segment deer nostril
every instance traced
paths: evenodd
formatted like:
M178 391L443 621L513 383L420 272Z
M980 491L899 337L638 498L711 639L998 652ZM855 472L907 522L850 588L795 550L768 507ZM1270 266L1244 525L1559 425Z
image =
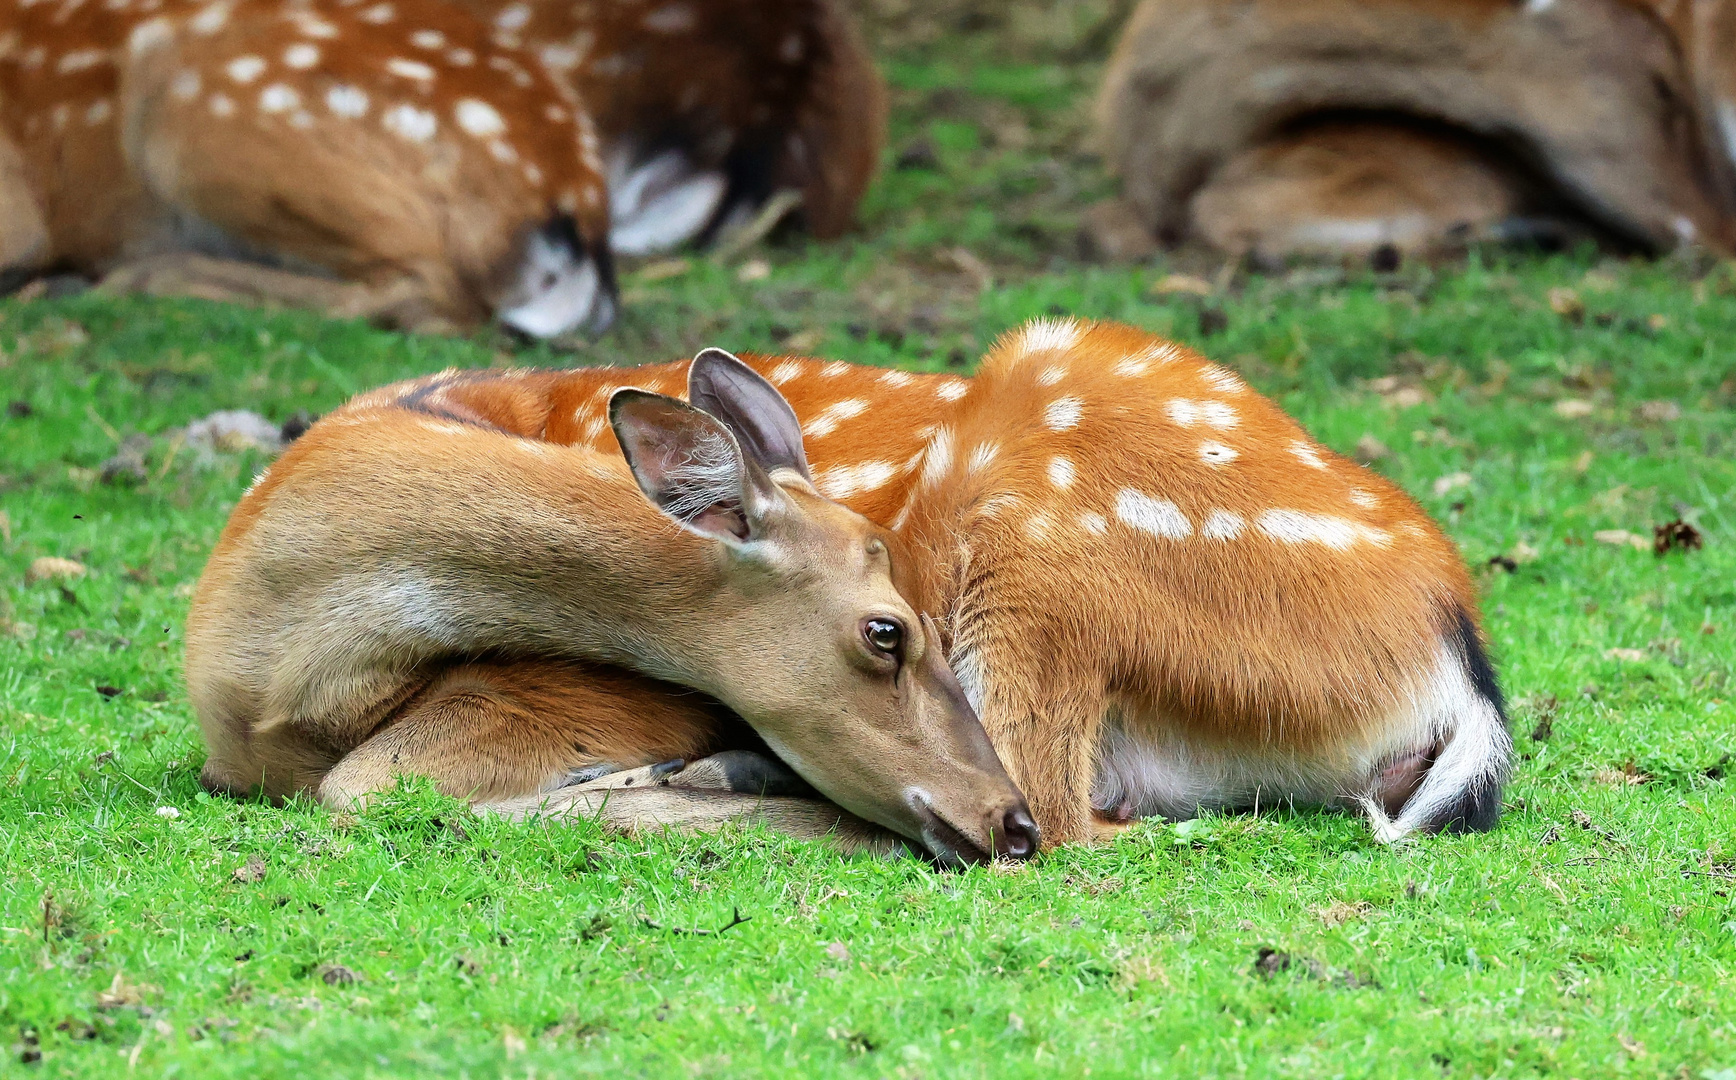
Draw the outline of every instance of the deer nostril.
M1035 855L1040 844L1040 830L1025 809L1016 809L1006 813L996 839L997 855L1013 859L1029 859Z

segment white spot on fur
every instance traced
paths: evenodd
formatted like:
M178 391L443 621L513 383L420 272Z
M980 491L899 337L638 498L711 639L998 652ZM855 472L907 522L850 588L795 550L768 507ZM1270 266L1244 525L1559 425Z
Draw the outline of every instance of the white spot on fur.
M1046 387L1056 385L1066 377L1066 367L1059 365L1049 365L1038 375L1036 380L1037 384Z
M1318 543L1336 550L1344 550L1361 541L1384 547L1391 542L1390 534L1345 518L1285 509L1265 511L1258 519L1259 530L1272 539L1291 544Z
M79 49L62 54L54 67L59 74L75 74L111 61L108 49Z
M1307 443L1298 440L1291 443L1289 449L1292 454L1304 464L1312 468L1325 470L1328 465L1319 455L1315 448Z
M545 67L556 72L570 72L578 68L583 60L585 54L578 49L570 46L549 44L541 47L538 54L540 60Z
M1232 429L1239 424L1239 416L1233 408L1220 402L1208 401L1200 403L1199 410L1206 423L1215 428L1222 430Z
M385 64L386 71L404 78L422 82L431 81L435 76L435 70L423 62L395 57L387 60Z
M1179 540L1188 538L1193 532L1191 523L1173 502L1148 496L1128 487L1118 493L1115 509L1116 517L1128 526L1161 538Z
M953 455L953 436L950 428L942 427L929 441L926 452L921 480L924 485L931 486L939 483L950 471Z
M84 120L87 126L97 126L107 121L112 116L112 104L108 98L99 98L91 103L85 111Z
M532 15L531 9L523 4L512 4L501 10L494 19L495 26L505 31L518 31L528 24Z
M443 48L447 42L445 36L441 31L430 29L419 29L409 35L409 40L414 47L432 50Z
M1100 536L1106 533L1108 526L1107 520L1100 514L1088 512L1080 515L1079 522L1082 529L1089 534Z
M328 40L337 37L339 33L338 29L330 23L318 18L307 12L297 12L292 17L300 33L304 36L317 39Z
M209 4L188 22L188 26L196 33L205 36L213 35L225 26L230 16L232 4L228 2Z
M896 369L891 369L884 372L877 378L881 384L891 387L903 387L911 384L915 377L908 372Z
M1349 494L1350 501L1360 507L1367 509L1373 509L1379 506L1379 500L1375 495L1361 488L1352 488Z
M1218 509L1212 511L1201 528L1200 535L1206 538L1222 540L1231 540L1239 536L1245 526L1245 520L1241 515L1228 511Z
M1024 356L1040 352L1070 349L1076 345L1082 335L1083 329L1079 321L1071 319L1055 320L1040 319L1028 324L1020 333L1018 348Z
M356 87L340 84L329 88L325 95L325 101L328 108L334 115L351 119L363 117L369 109L369 97L364 91Z
M298 107L301 99L299 93L285 84L275 83L262 90L259 97L259 106L262 111L269 113L282 113Z
M769 381L775 385L782 386L799 377L803 372L803 366L799 361L789 360L776 365L767 376Z
M1230 463L1239 456L1238 452L1232 448L1214 441L1205 441L1200 444L1199 453L1205 462L1212 465L1221 465Z
M896 467L890 462L876 460L854 465L844 465L822 470L816 477L815 484L820 493L832 499L842 499L857 493L875 490L889 482L897 473Z
M472 50L465 48L454 48L446 54L447 62L456 67L471 67L475 62L475 54Z
M972 451L966 465L966 472L976 472L984 469L993 462L999 451L999 445L991 442L986 442L976 446Z
M834 361L823 366L820 371L821 377L836 378L848 373L851 365L840 361Z
M128 38L128 48L130 53L136 56L142 54L168 42L175 36L172 24L165 18L157 17L142 23L135 27Z
M1112 370L1116 375L1132 378L1144 375L1148 369L1148 363L1141 357L1133 356L1123 358L1115 364Z
M250 84L262 74L268 65L263 58L253 55L245 55L231 60L224 68L231 80L242 85Z
M1215 365L1209 365L1201 371L1202 378L1214 388L1220 392L1230 394L1238 393L1246 388L1245 383L1236 375L1223 367Z
M171 83L171 94L177 99L183 101L189 101L197 97L202 87L202 81L198 72L190 69L185 69L178 72Z
M939 384L936 388L936 395L943 400L950 402L955 402L963 398L968 393L969 385L961 380L948 380Z
M287 67L297 70L307 70L318 64L321 58L320 49L315 45L305 42L299 42L288 47L283 54L283 62Z
M492 140L487 144L491 157L502 163L509 164L517 161L518 157L517 151L509 144L502 140Z
M1064 456L1055 456L1050 461L1047 471L1051 483L1058 488L1065 489L1072 485L1076 476L1076 471L1072 462Z
M1078 425L1082 416L1083 402L1077 397L1063 397L1052 402L1045 408L1044 419L1047 427L1055 431L1068 430Z
M454 110L455 120L459 127L468 134L480 138L489 138L500 134L505 130L506 124L496 109L488 103L472 98L463 98L457 104Z
M643 24L645 28L655 32L669 34L687 32L694 28L697 21L693 10L685 4L674 3L655 9L644 17Z
M869 404L861 399L852 398L837 402L821 411L803 430L805 435L813 437L825 436L835 431L841 422L859 415L867 410Z
M1193 401L1186 399L1174 399L1166 403L1166 410L1174 423L1183 426L1192 426L1198 422L1199 412L1197 405Z
M393 21L396 16L395 7L390 3L380 3L365 9L359 13L357 17L364 22L375 25L382 25Z
M223 93L215 93L208 99L208 106L213 115L222 118L232 117L236 111L235 103Z
M1033 541L1046 541L1050 538L1054 523L1052 517L1045 512L1040 511L1030 516L1024 523L1023 530L1027 538Z
M383 126L389 131L411 142L425 143L431 140L438 130L438 122L434 113L406 104L399 104L386 111L382 120Z

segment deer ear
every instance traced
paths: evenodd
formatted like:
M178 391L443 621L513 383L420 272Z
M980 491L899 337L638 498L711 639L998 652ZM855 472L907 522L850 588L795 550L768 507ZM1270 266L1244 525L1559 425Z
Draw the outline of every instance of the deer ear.
M750 541L761 531L764 518L780 497L765 471L744 456L735 438L717 419L674 398L627 388L613 394L609 403L610 422L631 471L641 490L659 509L692 530L728 542Z
M729 352L709 347L698 354L690 365L688 398L692 405L718 418L733 432L744 451L768 471L787 467L811 482L812 477L803 446L800 423L791 405L771 383Z

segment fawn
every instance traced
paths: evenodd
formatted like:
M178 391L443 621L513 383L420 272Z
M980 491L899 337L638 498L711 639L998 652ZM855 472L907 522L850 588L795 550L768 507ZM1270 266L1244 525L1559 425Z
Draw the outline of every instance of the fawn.
M950 660L1011 776L1028 798L1046 844L1088 840L1137 817L1296 803L1359 805L1384 843L1424 830L1488 830L1497 822L1511 749L1500 691L1480 635L1474 591L1454 546L1399 487L1315 443L1303 429L1229 370L1132 327L1071 321L1037 321L997 342L972 380L788 357L746 358L796 409L805 443L780 451L816 491L881 524L905 596L940 620ZM601 405L617 387L675 388L686 363L630 369L451 374L424 383L455 416L481 416L552 444L606 450L610 425ZM748 444L757 439L752 422L701 390L692 403L713 412ZM878 764L866 743L857 751L866 768Z
M644 254L711 236L723 225L749 215L780 189L799 192L802 218L816 237L833 238L846 229L877 164L886 124L885 91L851 18L837 0L677 0L654 4L565 4L502 0L463 0L466 7L493 25L497 39L532 48L554 77L565 79L595 117L608 166L613 224L611 243L619 254Z
M202 777L208 788L284 797L303 791L344 807L410 773L431 776L445 791L507 814L591 812L617 824L700 824L757 815L806 836L842 829L846 845L885 851L884 835L803 794L805 787L737 748L742 718L778 757L844 810L924 843L944 861L1030 857L1040 843L1035 824L945 661L938 628L907 601L894 574L891 534L811 489L794 412L769 382L715 349L692 361L687 387L717 415L650 390L680 388L672 379L586 397L620 449L562 445L546 438L545 377L520 372L449 374L365 393L312 426L260 479L236 507L202 576L187 622L186 677L210 753ZM717 754L676 783L628 791L636 766Z
M159 257L199 290L201 272L213 291L232 286L240 271L187 253L261 261L294 273L260 274L259 289L353 313L373 313L413 326L471 322L491 314L531 336L607 326L616 309L599 138L572 88L549 77L531 51L501 43L480 19L437 0L312 0L288 5L248 0L36 4L13 0L0 24L0 258L12 273L64 268L103 273L124 260Z

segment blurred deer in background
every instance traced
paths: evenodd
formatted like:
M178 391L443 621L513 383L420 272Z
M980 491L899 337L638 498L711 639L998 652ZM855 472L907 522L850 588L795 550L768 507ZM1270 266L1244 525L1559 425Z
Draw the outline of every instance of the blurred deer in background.
M499 43L475 17L436 0L314 0L290 5L244 0L46 4L7 0L0 22L0 181L0 255L12 276L57 269L102 274L129 260L147 260L123 279L130 284L222 295L245 292L413 325L468 324L492 315L529 335L550 336L576 327L603 328L616 310L608 234L608 204L597 137L572 88L550 79L528 51Z
M938 614L951 661L1013 779L1027 795L1046 843L1090 840L1140 816L1189 817L1203 810L1337 803L1362 807L1383 842L1421 831L1489 829L1497 822L1510 751L1500 690L1483 646L1473 589L1455 547L1400 488L1322 446L1234 374L1174 344L1122 325L1036 322L1000 340L972 380L793 358L747 359L794 406L803 438L769 430L708 380L696 380L691 402L718 417L745 446L774 446L784 485L816 491L884 525L892 572L915 607ZM418 391L453 419L479 417L542 442L608 453L612 437L605 405L621 386L673 390L686 378L686 363L630 369L449 374L424 380ZM866 741L851 749L846 735L837 752L858 754L863 768L883 767ZM655 713L659 691L650 687L636 708ZM650 782L642 771L594 783Z
M186 674L210 753L202 778L209 788L283 796L305 791L341 808L391 785L400 772L432 777L445 792L507 814L587 812L619 825L699 825L756 816L807 836L843 828L845 845L887 849L884 835L824 803L753 747L767 748L845 811L922 842L947 862L1035 854L1037 830L946 663L938 630L899 591L885 530L815 493L801 472L801 430L778 391L732 357L710 349L691 364L692 394L733 419L734 428L669 396L602 386L585 398L619 447L561 446L545 437L548 375L455 373L365 393L310 428L237 506L201 579L188 620ZM634 766L707 756L672 782L629 789Z
M495 27L495 40L531 48L555 78L564 79L593 112L603 142L611 189L614 248L621 254L644 254L712 236L720 227L747 218L780 190L799 193L802 218L816 237L832 238L846 230L877 164L886 124L885 91L852 19L837 0L656 0L644 3L561 3L550 0L461 0Z

